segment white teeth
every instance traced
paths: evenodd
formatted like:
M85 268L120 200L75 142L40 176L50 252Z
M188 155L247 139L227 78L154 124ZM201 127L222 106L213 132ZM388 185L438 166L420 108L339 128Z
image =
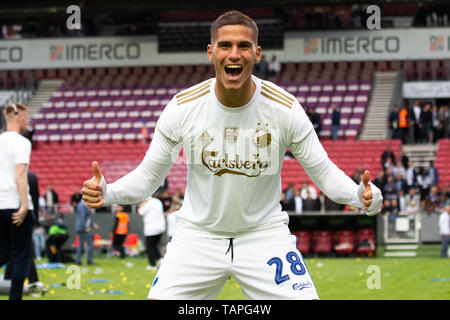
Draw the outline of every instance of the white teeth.
M226 66L226 68L230 68L237 69L242 68L242 66L238 65L230 65Z

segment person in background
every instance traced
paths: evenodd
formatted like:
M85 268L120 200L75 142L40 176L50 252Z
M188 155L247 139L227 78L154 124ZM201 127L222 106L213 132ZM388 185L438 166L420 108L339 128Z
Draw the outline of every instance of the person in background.
M428 143L432 143L432 118L431 105L428 103L426 103L421 113L420 120L422 135L422 142Z
M429 167L428 170L430 176L432 181L432 185L434 186L438 186L439 184L439 173L437 168L435 167L434 162L435 161L430 161Z
M440 257L442 258L446 258L448 257L447 252L448 249L448 245L450 241L450 204L447 204L445 208L440 215L439 220L439 230L441 238L441 246Z
M439 114L439 110L437 105L433 105L433 106L431 109L432 118L431 125L431 134L432 136L431 141L432 143L436 143L438 139L438 130L440 123Z
M407 187L408 191L411 187L415 186L416 180L415 167L412 161L410 160L409 159L407 169L406 167L405 178L407 183Z
M162 201L152 196L141 202L138 208L138 214L143 217L144 227L144 234L146 241L146 248L149 265L145 270L156 270L157 268L158 260L160 260L161 256L158 246L162 236L166 230L166 222L163 209Z
M92 229L98 229L98 225L93 222L91 216L91 209L88 208L82 199L78 204L76 213L75 224L76 231L79 238L79 244L76 251L76 258L75 262L77 265L81 265L81 256L85 242L87 246L86 250L87 264L90 265L96 265L92 259L93 243L93 236Z
M47 207L47 212L51 215L55 216L58 212L59 197L55 190L54 190L52 185L49 185L47 190L45 194L45 198Z
M124 208L122 205L118 205L116 210L115 220L112 231L113 235L113 240L112 245L113 249L120 253L120 258L123 259L125 258L125 249L123 245L127 236L128 232L129 222L130 219L128 215L124 210Z
M303 200L300 194L300 189L296 189L295 191L294 198L295 209L294 210L296 214L301 214L303 210Z
M82 199L82 197L81 193L79 189L75 189L74 193L72 194L70 199L70 203L73 208L73 212L74 214L76 213L76 209L80 200Z
M26 128L28 120L27 106L18 103L6 105L3 111L6 122L6 131L0 134L0 175L1 179L0 188L0 267L13 258L13 267L9 300L22 300L24 279L29 271L32 252L32 228L34 223L33 204L28 194L29 183L27 175L31 152L31 142L25 138L21 134Z
M338 135L340 127L341 121L341 115L339 109L336 105L333 104L331 107L332 113L332 137L334 141L337 141L338 139Z
M69 236L67 232L67 226L64 222L61 216L56 219L54 224L50 226L48 233L48 237L46 241L47 253L48 258L50 262L65 262L63 258L63 250L62 248L65 242L68 240Z
M268 65L268 70L269 76L274 76L278 75L281 70L281 65L276 56L277 55L272 55L272 57Z
M422 139L421 127L421 123L420 119L421 119L422 108L419 102L419 101L416 100L412 108L411 116L411 120L413 127L414 142L416 143L420 143Z
M386 167L386 163L390 158L390 163L392 164L396 163L396 158L394 152L392 151L392 147L390 142L388 142L386 146L386 150L382 153L381 158L381 162L382 168L384 168Z
M394 104L393 109L390 113L388 119L388 125L390 129L391 133L391 139L399 139L400 135L399 120L399 110L397 105L395 105Z
M403 144L407 144L409 139L408 138L410 127L410 122L408 110L406 106L404 104L401 109L399 113L399 134Z
M258 75L261 79L265 79L267 77L268 73L268 63L265 55L262 55L260 61L256 66L256 70L258 74Z

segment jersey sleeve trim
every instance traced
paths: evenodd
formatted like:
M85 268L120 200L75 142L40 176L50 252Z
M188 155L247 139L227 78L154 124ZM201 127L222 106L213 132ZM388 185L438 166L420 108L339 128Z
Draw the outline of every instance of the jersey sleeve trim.
M196 95L204 90L204 89L209 88L209 87L211 83L212 79L208 80L203 84L200 84L200 85L190 89L187 89L187 90L176 95L176 97L178 104L183 103L182 100L185 100L191 97Z

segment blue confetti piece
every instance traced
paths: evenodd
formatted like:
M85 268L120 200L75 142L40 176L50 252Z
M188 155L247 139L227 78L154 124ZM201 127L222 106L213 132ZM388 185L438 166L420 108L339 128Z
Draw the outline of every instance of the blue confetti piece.
M50 284L49 287L52 288L61 287L65 285L62 283L56 283L54 284Z
M435 278L430 281L436 282L441 281L450 281L450 278Z
M106 279L105 279L91 279L87 282L92 283L106 283L110 281Z
M66 268L64 264L60 263L56 263L48 262L47 263L43 263L36 265L36 268L39 269L62 269Z

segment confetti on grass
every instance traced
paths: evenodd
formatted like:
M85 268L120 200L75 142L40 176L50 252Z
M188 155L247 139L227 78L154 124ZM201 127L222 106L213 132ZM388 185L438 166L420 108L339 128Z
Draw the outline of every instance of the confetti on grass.
M87 282L92 283L106 283L110 281L107 279L91 279Z

